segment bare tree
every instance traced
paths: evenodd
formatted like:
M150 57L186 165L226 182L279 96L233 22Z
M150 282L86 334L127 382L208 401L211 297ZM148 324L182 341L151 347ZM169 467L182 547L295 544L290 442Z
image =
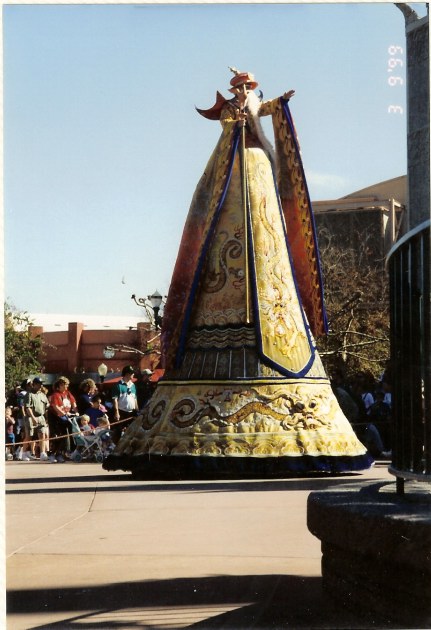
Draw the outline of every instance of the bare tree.
M375 377L381 373L389 356L389 309L388 280L382 260L376 257L373 242L376 236L370 231L354 235L355 247L347 247L335 241L328 229L324 228L319 233L320 252L325 290L325 300L329 323L329 335L318 340L319 350L329 374L335 368L341 367L347 375L360 371L371 372Z

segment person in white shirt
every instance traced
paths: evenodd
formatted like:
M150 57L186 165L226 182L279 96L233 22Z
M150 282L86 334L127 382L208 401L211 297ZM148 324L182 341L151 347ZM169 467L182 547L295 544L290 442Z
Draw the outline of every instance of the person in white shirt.
M113 424L112 429L112 437L115 444L118 443L125 428L130 424L138 409L137 393L135 384L133 380L134 370L133 366L125 366L122 371L122 379L114 386L112 395L114 423L124 420L125 421L118 424Z

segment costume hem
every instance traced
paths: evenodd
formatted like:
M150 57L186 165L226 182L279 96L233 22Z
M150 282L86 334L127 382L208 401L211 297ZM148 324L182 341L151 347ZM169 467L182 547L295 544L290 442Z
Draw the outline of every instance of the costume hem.
M139 476L150 476L159 475L180 478L190 476L223 476L228 478L243 477L296 475L319 474L337 474L361 472L370 468L375 462L370 453L357 456L310 456L252 457L185 455L138 455L110 454L103 463L103 469L110 471L123 470Z

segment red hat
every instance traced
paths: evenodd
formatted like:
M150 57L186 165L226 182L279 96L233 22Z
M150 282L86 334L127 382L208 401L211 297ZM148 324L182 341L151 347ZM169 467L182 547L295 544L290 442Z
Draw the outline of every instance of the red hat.
M231 79L230 83L233 87L228 91L235 92L234 88L238 87L238 86L246 84L250 85L250 89L255 89L258 85L255 79L254 75L248 72L236 72L234 77Z

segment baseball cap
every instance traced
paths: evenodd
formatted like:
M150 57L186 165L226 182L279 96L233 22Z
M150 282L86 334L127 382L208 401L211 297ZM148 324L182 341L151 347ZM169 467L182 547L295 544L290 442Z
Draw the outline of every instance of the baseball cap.
M35 377L33 380L33 384L39 384L43 385L43 380L39 377Z

